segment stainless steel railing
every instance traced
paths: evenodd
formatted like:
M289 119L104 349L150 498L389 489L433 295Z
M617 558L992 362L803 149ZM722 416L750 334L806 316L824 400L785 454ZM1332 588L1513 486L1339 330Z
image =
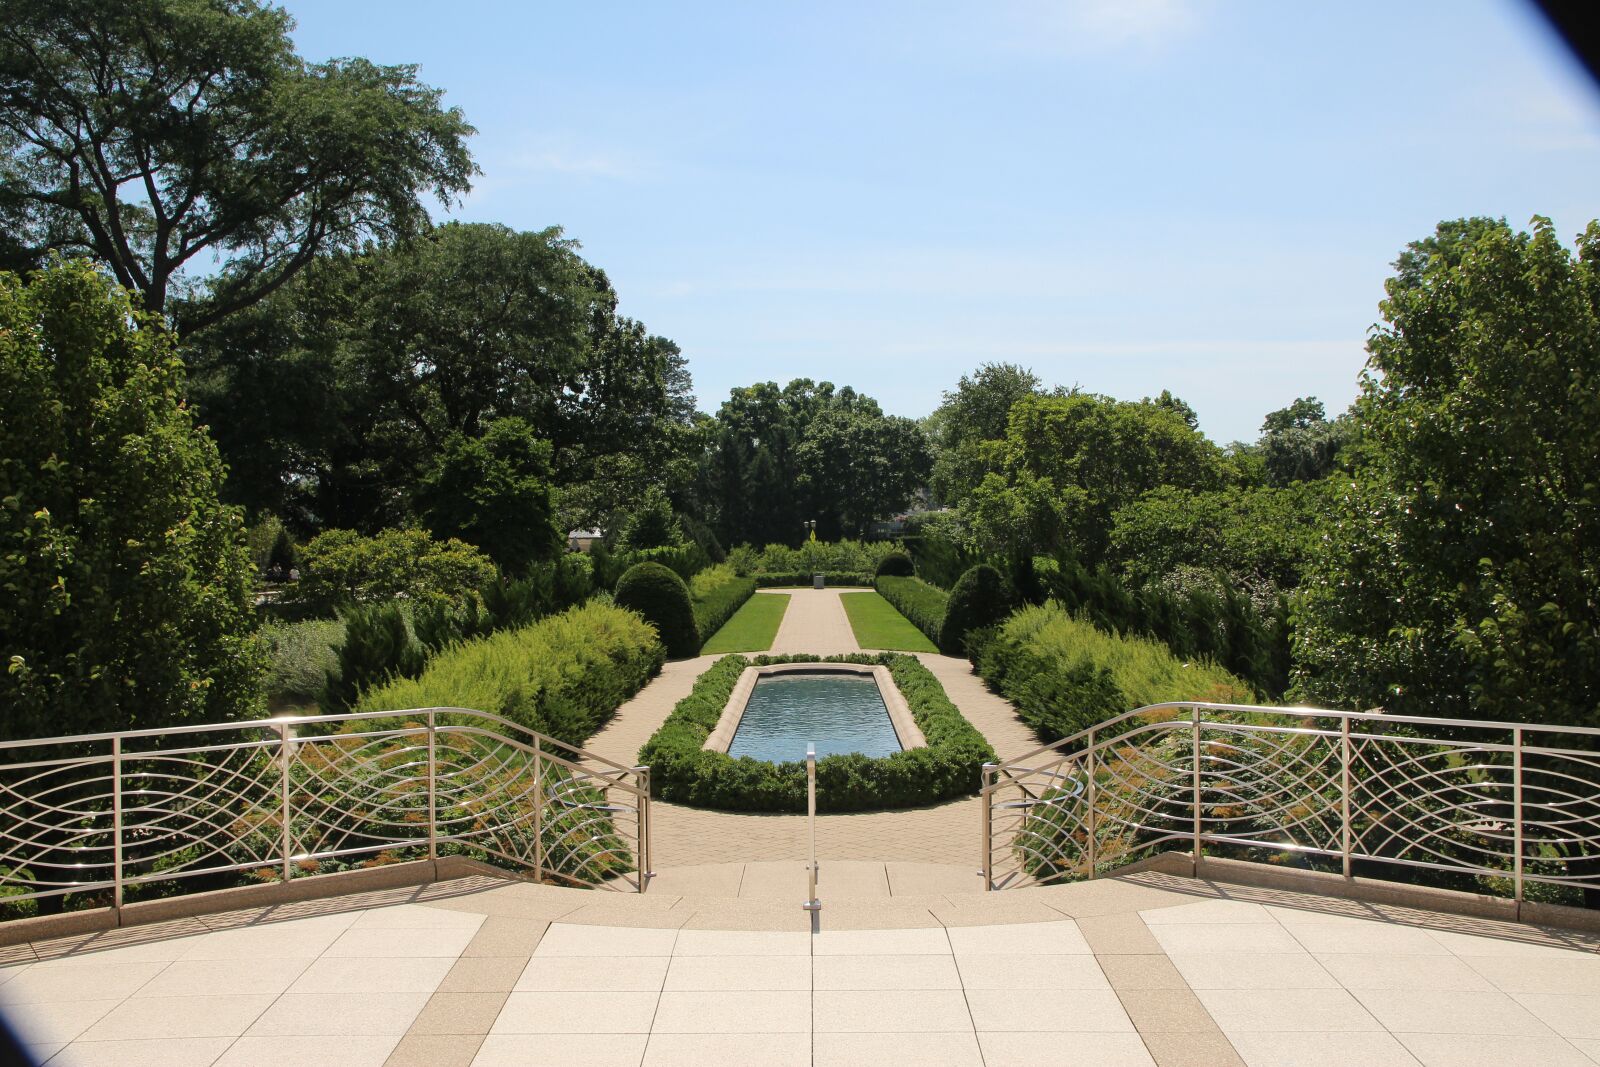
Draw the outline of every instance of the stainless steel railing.
M1600 891L1600 729L1397 716L1325 710L1182 702L1143 707L1012 760L983 767L981 870L988 890L1089 877L1161 851L1186 850L1197 871L1208 853L1332 870L1344 875L1419 881L1524 900L1535 885L1538 899L1569 904Z
M424 709L297 717L0 743L0 909L52 897L73 897L73 906L122 906L126 900L254 879L273 882L400 860L461 853L561 884L647 888L650 867L649 768L624 766L485 712L456 708Z
M806 757L807 791L807 818L810 848L808 870L808 893L806 902L802 905L804 910L815 912L821 909L817 888L820 875L816 841L816 756L814 743L808 743Z

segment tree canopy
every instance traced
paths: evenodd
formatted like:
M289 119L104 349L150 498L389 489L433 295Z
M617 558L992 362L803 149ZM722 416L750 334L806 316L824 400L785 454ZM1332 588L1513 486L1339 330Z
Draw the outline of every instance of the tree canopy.
M256 701L261 658L254 638L251 596L254 571L238 512L217 502L224 472L215 447L182 404L183 374L167 331L139 328L141 318L124 291L108 285L89 263L48 266L24 286L14 274L0 273L0 591L0 699L6 736L43 736L163 726L236 718Z
M0 268L37 267L50 249L92 254L151 312L173 312L185 331L208 326L272 293L321 254L356 247L366 240L405 238L427 228L426 195L447 201L466 190L474 168L465 141L474 132L457 109L441 107L442 92L417 81L415 65L382 66L357 57L310 64L296 54L289 36L294 24L285 11L250 0L0 0L0 233ZM221 264L202 288L187 269Z
M1342 487L1309 570L1295 619L1299 680L1308 696L1338 705L1383 706L1399 712L1595 725L1600 701L1600 286L1600 224L1591 224L1572 252L1562 245L1547 219L1535 219L1532 233L1513 231L1505 222L1479 218L1446 223L1401 254L1381 307L1384 323L1369 340L1370 362L1355 415L1363 437L1361 463Z

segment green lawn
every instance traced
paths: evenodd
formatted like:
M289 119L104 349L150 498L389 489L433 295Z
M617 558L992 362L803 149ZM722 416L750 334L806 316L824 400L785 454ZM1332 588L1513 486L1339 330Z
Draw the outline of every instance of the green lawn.
M847 592L839 594L858 643L863 649L916 652L936 652L937 648L929 639L877 592Z
M749 598L721 629L716 632L702 647L701 654L706 655L740 652L768 651L771 647L790 600L789 594L756 593Z

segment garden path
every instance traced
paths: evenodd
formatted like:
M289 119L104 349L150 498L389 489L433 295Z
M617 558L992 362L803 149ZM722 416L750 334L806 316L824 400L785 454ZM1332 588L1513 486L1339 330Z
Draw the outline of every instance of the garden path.
M817 853L822 859L953 865L977 869L980 806L976 798L965 798L929 807L894 811L822 815L817 818ZM808 853L809 841L805 816L716 812L657 801L652 804L653 859L658 871L697 865L799 860ZM616 716L584 746L616 762L634 766L640 749L718 656L668 662L660 675L620 708ZM963 658L919 653L917 658L933 672L961 712L988 739L1002 759L1027 752L1039 745L1031 730L1020 722L1012 704L988 690ZM836 589L816 590L786 590L792 597L772 652L829 655L860 651Z

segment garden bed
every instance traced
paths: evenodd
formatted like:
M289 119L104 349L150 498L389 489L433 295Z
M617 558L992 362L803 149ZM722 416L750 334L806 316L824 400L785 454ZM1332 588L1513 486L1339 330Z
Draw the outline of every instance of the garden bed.
M772 763L703 750L745 668L784 663L846 663L886 666L928 745L875 759L857 754L828 756L817 761L817 810L842 812L922 806L976 792L982 764L996 758L985 737L962 716L933 675L912 656L889 653L876 655L753 657L727 655L702 674L693 688L639 752L639 763L651 766L653 794L659 799L695 806L732 811L800 813L806 811L806 775L803 761Z

